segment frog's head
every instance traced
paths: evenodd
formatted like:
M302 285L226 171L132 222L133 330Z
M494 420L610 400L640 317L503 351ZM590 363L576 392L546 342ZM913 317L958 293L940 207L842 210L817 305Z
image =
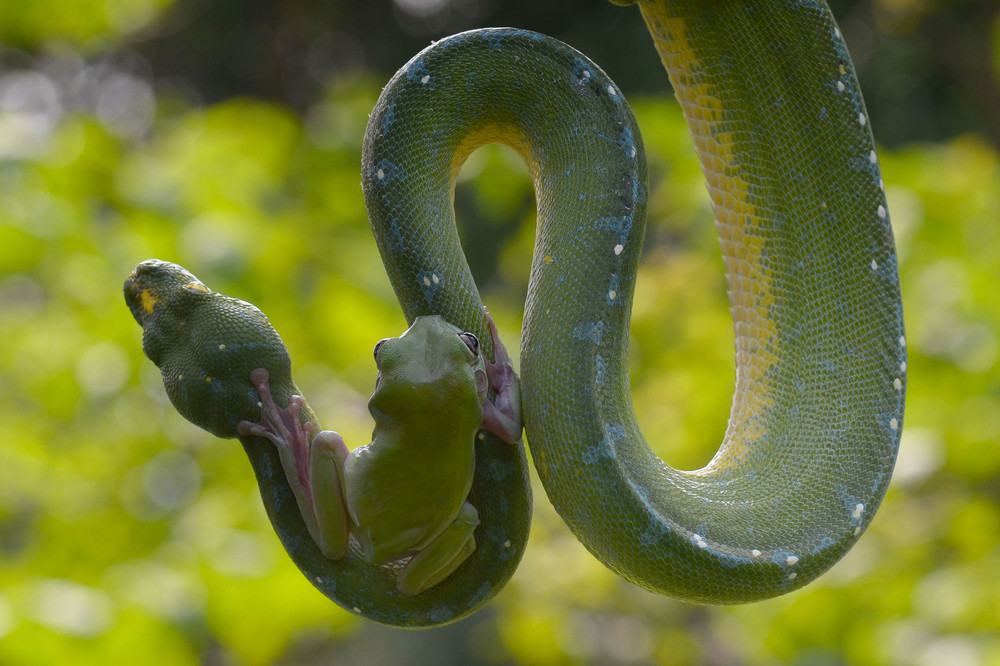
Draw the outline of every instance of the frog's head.
M480 404L485 397L489 387L482 350L475 335L464 331L446 321L439 315L416 317L410 328L399 337L383 339L375 347L375 358L379 373L373 402L386 402L404 408L440 408L465 402ZM381 395L386 401L376 399ZM388 400L390 393L395 399Z
M139 263L124 282L124 294L127 305L138 323L144 327L149 318L163 309L166 304L186 295L196 297L212 293L209 289L191 273L179 265L156 259L150 259Z

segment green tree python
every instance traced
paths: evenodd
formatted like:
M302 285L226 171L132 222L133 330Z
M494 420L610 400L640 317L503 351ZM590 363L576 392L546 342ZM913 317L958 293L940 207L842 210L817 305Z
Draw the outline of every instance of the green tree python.
M629 389L627 351L631 305L645 228L646 165L639 129L621 92L599 67L571 47L536 33L511 29L478 30L443 39L415 56L387 84L369 120L362 165L365 200L378 247L407 320L435 313L490 345L482 304L458 240L452 199L457 172L472 150L487 142L506 143L523 156L535 184L538 224L522 330L521 389L527 443L548 497L578 539L609 568L642 588L697 603L733 604L765 599L805 586L843 556L868 526L889 484L901 433L906 379L906 348L895 249L870 122L843 38L825 2L818 0L719 1L639 0L640 8L686 117L707 181L724 257L735 330L736 389L725 437L716 456L700 471L676 471L651 452L637 424ZM486 434L477 445L475 478L469 500L480 511L476 552L447 579L412 598L396 593L392 567L366 565L354 547L342 561L324 559L304 527L272 445L258 437L240 437L258 476L264 503L283 544L310 581L340 605L381 623L411 627L440 625L462 618L492 598L513 574L527 540L531 498L524 452ZM286 403L296 390L289 377L272 380L276 400ZM255 396L243 386L239 418L253 418ZM234 437L232 417L215 432Z

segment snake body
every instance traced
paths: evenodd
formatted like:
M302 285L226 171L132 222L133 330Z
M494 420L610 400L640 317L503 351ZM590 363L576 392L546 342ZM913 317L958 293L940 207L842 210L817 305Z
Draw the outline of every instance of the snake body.
M803 586L834 564L868 527L889 483L901 433L906 379L906 350L895 249L873 136L847 49L829 9L821 0L770 0L752 3L649 0L639 4L691 129L715 211L732 304L736 349L735 395L725 438L713 460L700 471L674 470L649 451L631 404L626 357L631 303L645 226L646 170L640 133L620 91L595 64L564 44L532 32L507 29L479 30L450 37L417 54L387 85L369 121L362 164L366 204L383 261L407 318L436 313L487 340L480 298L458 241L452 202L455 176L469 153L484 142L505 142L523 155L535 183L538 224L522 332L521 374L526 436L549 500L584 545L613 571L649 590L701 603L736 603L768 598ZM450 600L444 618L402 614L392 623L427 624L458 618L493 595L515 566L527 533L525 458L489 443L478 450L473 502L484 519L476 538L481 550L438 590Z

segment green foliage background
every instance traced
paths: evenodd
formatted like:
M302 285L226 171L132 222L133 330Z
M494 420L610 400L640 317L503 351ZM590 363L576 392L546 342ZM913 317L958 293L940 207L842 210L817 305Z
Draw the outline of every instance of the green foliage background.
M899 252L910 349L908 405L899 465L884 505L864 540L829 573L799 593L745 607L702 608L647 594L606 571L572 537L537 488L532 540L514 581L485 610L454 626L422 632L397 631L361 622L324 599L294 568L271 531L239 445L196 430L170 409L155 369L140 353L140 331L123 304L121 282L136 263L151 256L180 262L217 290L252 301L268 313L292 351L296 378L327 426L337 428L352 446L367 443L371 425L365 405L375 377L371 346L405 328L369 233L360 190L359 158L365 122L386 75L357 67L328 78L308 107L263 95L200 99L182 84L101 71L170 1L0 1L0 38L7 44L0 76L0 664L307 664L311 663L570 664L1000 664L1000 291L1000 163L988 131L954 132L931 141L907 140L882 151L881 159ZM677 467L692 468L708 462L724 431L733 382L732 337L723 271L703 183L678 106L662 92L631 95L650 156L650 227L636 295L631 343L633 392L640 421L661 457ZM457 204L475 273L515 357L533 233L533 194L523 166L508 150L490 148L476 152L462 172ZM73 81L85 81L76 103L50 104ZM87 71L104 93L87 103ZM882 2L897 14L922 3Z

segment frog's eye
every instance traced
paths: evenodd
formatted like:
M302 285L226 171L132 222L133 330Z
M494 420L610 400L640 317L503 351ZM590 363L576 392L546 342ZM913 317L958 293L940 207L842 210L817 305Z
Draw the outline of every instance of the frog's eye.
M376 343L374 347L373 354L376 361L377 361L379 351L382 346L390 338L385 338Z
M474 355L478 356L479 352L479 342L476 336L469 332L463 332L458 335Z

